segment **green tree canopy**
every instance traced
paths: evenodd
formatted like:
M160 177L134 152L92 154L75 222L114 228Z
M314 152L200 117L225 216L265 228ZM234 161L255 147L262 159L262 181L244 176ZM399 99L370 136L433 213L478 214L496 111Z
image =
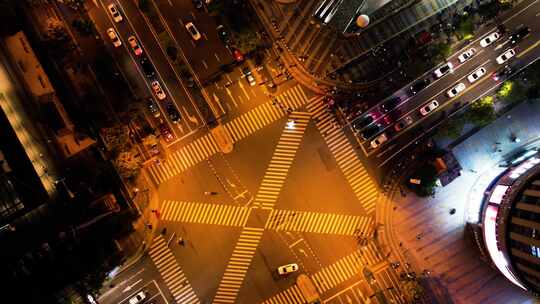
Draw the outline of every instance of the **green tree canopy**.
M474 124L478 126L483 126L488 124L492 122L495 118L495 111L493 105L495 99L491 96L486 96L472 103L465 116L467 120Z

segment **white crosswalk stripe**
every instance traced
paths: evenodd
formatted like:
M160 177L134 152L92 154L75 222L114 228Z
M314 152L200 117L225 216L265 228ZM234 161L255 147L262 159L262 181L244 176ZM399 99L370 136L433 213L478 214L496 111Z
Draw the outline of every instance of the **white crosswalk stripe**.
M319 233L358 236L371 236L371 232L373 227L373 217L358 216L335 214L285 210L272 210L265 226L266 229Z
M279 140L264 176L254 201L254 206L266 209L272 209L278 197L301 142L305 131L309 122L310 116L308 113L300 112L294 112L289 116L289 120ZM295 125L288 125L292 121Z
M212 303L235 303L238 293L252 260L263 233L263 229L246 227L242 231L220 283L215 297Z
M302 294L298 286L295 284L287 289L275 295L271 298L264 301L262 304L302 304L306 303Z
M252 208L227 205L219 205L207 203L181 202L166 200L163 204L161 214L161 219L169 221L178 221L188 223L193 223L208 224L230 226L245 226Z
M323 268L310 277L321 294L335 287L361 272L364 265L358 250L351 254L342 258L334 263Z
M317 121L316 125L323 136L328 146L355 195L368 215L375 213L375 204L377 200L378 192L377 187L368 174L342 130L337 127L337 123L331 115L326 111L326 107L322 100L316 100L307 105L309 112L313 114L313 118Z
M168 248L166 243L162 236L158 236L153 242L149 252L149 254L153 262L156 266L166 285L173 297L176 303L189 304L199 304L201 303L188 281L182 270L176 261L170 249Z

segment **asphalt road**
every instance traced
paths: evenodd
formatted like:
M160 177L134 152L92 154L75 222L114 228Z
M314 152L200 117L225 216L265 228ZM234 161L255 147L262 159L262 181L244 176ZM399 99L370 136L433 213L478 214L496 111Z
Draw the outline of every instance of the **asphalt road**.
M370 158L370 162L373 166L382 167L403 150L412 144L434 125L444 120L444 115L489 93L499 85L502 80L496 81L490 75L503 66L496 62L495 58L511 47L508 41L508 37L517 26L526 25L531 29L531 34L525 38L513 48L517 55L506 63L516 69L529 63L538 58L540 51L537 42L540 38L539 25L536 21L540 8L537 1L529 1L516 8L503 22L507 28L507 32L491 45L484 48L478 43L482 38L496 30L494 26L489 28L468 45L452 54L448 59L454 66L454 72L436 80L432 73L437 67L416 79L429 78L432 82L428 87L412 97L408 91L409 85L394 93L392 97L401 97L401 102L396 109L383 115L377 105L368 111L376 117L374 124L381 124L381 131L367 140L359 139L364 154ZM423 118L418 109L432 100L437 100L441 106ZM399 132L394 131L394 124L408 115L415 122L406 129ZM484 76L472 84L467 80L467 76L480 67L484 67L487 71ZM445 93L460 82L466 85L466 90L456 97L450 98ZM474 57L465 62L460 64L457 57L469 48L475 48L477 52ZM371 141L384 132L389 139L375 150L370 145ZM392 116L390 124L383 121L386 116Z

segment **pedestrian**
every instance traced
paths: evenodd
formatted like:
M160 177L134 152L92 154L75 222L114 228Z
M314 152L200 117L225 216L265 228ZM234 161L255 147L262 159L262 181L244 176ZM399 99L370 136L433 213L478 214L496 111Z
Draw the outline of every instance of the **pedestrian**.
M184 241L183 237L179 236L178 239L178 244L182 246L185 246L185 239Z

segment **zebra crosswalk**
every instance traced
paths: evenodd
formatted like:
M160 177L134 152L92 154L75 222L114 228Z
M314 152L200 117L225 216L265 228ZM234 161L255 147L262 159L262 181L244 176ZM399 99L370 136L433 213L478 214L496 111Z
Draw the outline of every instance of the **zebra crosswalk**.
M277 96L275 102L267 102L253 109L239 117L225 124L224 126L227 130L235 142L245 138L266 126L285 116L287 109L296 110L308 102L308 97L300 85L297 85Z
M326 111L325 106L322 100L315 100L307 105L308 111L313 114L313 118L317 121L316 126L322 134L328 146L355 195L365 211L369 215L375 212L375 205L378 194L378 190L376 185L371 179L342 130L336 127L337 123L333 117Z
M158 236L153 242L149 252L149 254L153 262L156 266L166 285L173 297L176 303L195 304L199 304L201 303L197 296L194 292L190 284L176 260L171 251L168 247L165 240L162 236Z
M230 226L245 226L252 208L227 205L221 205L206 203L182 202L165 200L163 203L161 211L161 219L169 221L178 221L188 223L193 223L208 224Z
M168 180L189 168L210 157L220 151L215 139L210 132L180 149L169 155L166 161L158 163L154 163L146 168L149 170L147 171L156 184L160 184Z
M287 289L275 295L271 298L264 301L262 304L302 304L306 303L306 302L298 286L295 284Z
M219 284L217 292L212 303L235 303L240 288L250 265L263 233L263 229L259 228L255 228L245 227L241 233L238 241L234 249L230 260L225 270L225 272Z
M301 142L305 131L308 125L310 117L309 113L301 112L294 112L289 116L289 120L278 142L262 181L258 192L255 197L254 206L266 209L272 209L278 198L280 192Z
M266 229L319 233L358 236L371 236L373 229L373 221L372 217L346 215L312 212L284 210L278 210L274 209L271 212L265 226Z

